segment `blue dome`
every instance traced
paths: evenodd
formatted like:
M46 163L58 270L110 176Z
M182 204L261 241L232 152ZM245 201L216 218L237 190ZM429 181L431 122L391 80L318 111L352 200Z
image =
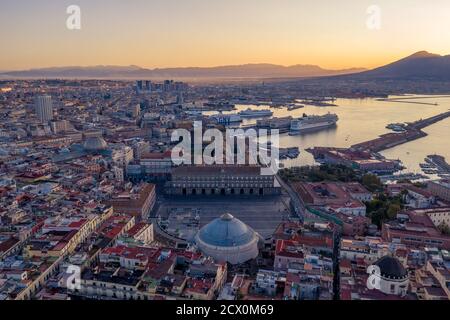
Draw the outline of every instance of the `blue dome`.
M100 137L90 137L84 142L83 146L86 151L91 151L89 152L96 151L102 151L107 149L108 147L108 145L104 139Z
M199 232L198 236L200 240L209 245L223 247L231 247L244 245L250 243L253 239L255 235L254 231L241 221L229 214L224 214L203 227Z

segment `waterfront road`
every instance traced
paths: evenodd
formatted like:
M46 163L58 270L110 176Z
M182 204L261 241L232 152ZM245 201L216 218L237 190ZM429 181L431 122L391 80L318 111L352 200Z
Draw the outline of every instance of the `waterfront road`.
M284 190L286 191L289 196L296 215L302 222L304 218L304 214L306 210L305 206L302 200L298 195L292 188L288 183L284 182L282 178L278 175L276 175L276 178L279 183Z

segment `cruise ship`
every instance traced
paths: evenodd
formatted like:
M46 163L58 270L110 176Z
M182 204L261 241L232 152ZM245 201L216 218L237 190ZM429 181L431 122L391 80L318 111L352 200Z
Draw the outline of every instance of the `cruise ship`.
M327 128L335 126L338 120L338 115L329 113L322 116L315 115L307 116L305 113L302 118L296 119L291 121L290 135L296 135L301 134L305 132L313 131Z
M258 117L268 117L273 115L273 112L269 110L256 110L249 109L239 112L239 114L240 116L245 118Z

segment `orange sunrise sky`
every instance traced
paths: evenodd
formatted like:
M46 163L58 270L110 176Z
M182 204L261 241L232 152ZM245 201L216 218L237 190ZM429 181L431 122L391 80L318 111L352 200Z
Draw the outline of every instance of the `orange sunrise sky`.
M299 0L70 0L30 0L18 1L2 0L0 15L0 36L2 43L0 54L0 70L12 70L54 66L133 65L150 68L163 67L210 66L256 63L269 63L285 65L304 64L313 64L332 69L359 67L371 68L388 63L421 50L445 55L450 53L450 1L446 0L340 0L307 1ZM81 8L81 30L69 30L66 26L66 8L74 3ZM381 10L381 27L378 31L369 29L366 24L368 17L367 8L371 5L378 5Z

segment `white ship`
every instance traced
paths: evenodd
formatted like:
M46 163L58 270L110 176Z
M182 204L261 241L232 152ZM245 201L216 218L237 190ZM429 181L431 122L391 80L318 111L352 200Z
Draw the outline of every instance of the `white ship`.
M273 112L269 110L256 110L249 109L239 112L239 114L240 116L245 118L258 117L268 117L273 115Z
M305 113L302 118L296 119L291 121L290 135L297 135L306 132L318 130L331 127L336 125L337 121L339 120L337 115L329 113L322 116L315 115L307 116Z
M242 120L241 116L237 114L224 114L220 113L212 116L218 124L227 124L241 122Z
M197 111L193 110L195 111L185 111L186 115L191 116L202 116L202 111Z

